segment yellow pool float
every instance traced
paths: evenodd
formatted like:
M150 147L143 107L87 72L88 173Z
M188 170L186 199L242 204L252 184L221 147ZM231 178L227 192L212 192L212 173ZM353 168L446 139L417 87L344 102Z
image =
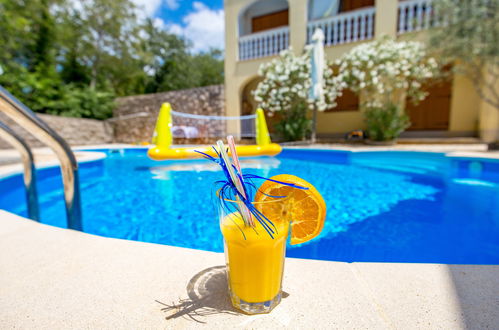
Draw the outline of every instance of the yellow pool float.
M173 140L171 130L172 126L171 113L171 105L168 103L164 103L160 110L153 137L151 142L156 145L148 150L148 156L154 160L165 160L188 159L202 158L204 156L196 151L205 153L215 157L216 155L214 151L211 147L193 147L171 148ZM271 142L263 111L260 107L256 112L256 145L240 145L235 148L239 157L263 156L274 156L278 154L282 151L282 147L278 144Z

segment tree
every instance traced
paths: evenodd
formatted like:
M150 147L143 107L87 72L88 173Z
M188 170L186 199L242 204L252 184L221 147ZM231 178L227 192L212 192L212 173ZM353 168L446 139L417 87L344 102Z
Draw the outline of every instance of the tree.
M222 57L222 51L215 49L213 49L206 53L195 54L191 56L191 66L197 74L197 84L200 86L204 86L220 84L224 83L224 63Z
M40 0L40 5L39 14L34 25L34 37L33 51L32 49L33 56L31 65L34 70L39 70L43 72L50 69L50 68L54 63L54 43L56 42L55 35L55 26L53 18L49 11L49 0Z
M470 78L478 94L483 100L499 110L499 92L498 88L499 80L499 0L462 1L458 0L436 0L433 5L437 17L441 17L442 25L430 31L430 47L449 63L453 63L455 71Z
M336 105L335 101L342 87L342 82L336 79L331 68L331 62L324 72L324 98L315 100L309 98L309 90L311 85L310 70L310 53L307 49L302 55L297 56L290 50L281 51L279 58L275 59L268 63L262 64L259 69L259 75L263 76L263 80L259 83L254 93L255 99L263 109L273 112L277 112L282 116L282 120L277 124L276 128L285 140L303 140L309 132L311 127L311 122L307 117L307 110L317 109L323 111Z
M61 8L62 12L60 16L62 21L61 25L65 27L59 31L60 47L60 52L64 54L63 58L61 62L62 69L60 73L62 80L66 83L70 83L81 86L88 86L90 83L90 69L86 64L82 55L85 51L85 45L82 41L85 37L86 30L83 28L85 23L81 16L80 12L73 10L71 6L67 8Z
M61 100L60 90L61 82L55 66L57 53L56 49L57 41L57 28L50 10L61 3L56 0L33 0L28 2L18 1L20 2L0 0L0 38L5 46L0 56L3 74L0 75L0 83L24 101L36 111L45 112L47 102Z
M218 51L201 54L189 54L189 43L158 26L150 19L138 18L135 2L131 0L96 0L82 1L60 0L0 0L0 44L2 48L0 55L0 83L29 107L36 111L54 114L102 119L111 116L112 97L188 88L223 82L223 62Z
M206 53L194 54L194 55L187 53L187 44L184 43L180 44L177 38L176 43L177 47L167 48L169 52L169 56L164 58L162 64L155 72L154 76L150 81L146 89L147 93L155 92L175 90L195 87L199 87L223 83L223 76L224 64L219 50L212 50ZM167 36L171 39L171 35Z
M49 65L45 65L45 62L53 62L54 55L52 51L53 44L53 32L54 26L51 20L50 14L47 10L50 5L49 1L33 0L28 2L18 1L0 0L0 45L2 45L2 51L0 51L0 83L16 95L22 94L22 90L26 88L26 81L31 80L33 75L37 75L36 71L41 71L47 69Z
M152 51L151 54L163 54L154 61L155 65L152 69L153 74L146 87L146 92L150 93L182 89L196 86L192 72L192 68L188 62L189 56L187 49L187 45L185 41L178 38L163 31L157 31L153 30L151 36L151 50L156 49L156 51Z
M108 80L118 95L126 95L126 87L131 77L138 73L135 57L136 44L139 40L138 34L140 29L137 25L137 20L134 3L129 0L95 0L81 2L82 9L73 9L73 15L81 17L82 23L80 27L84 32L84 37L78 41L82 44L80 57L90 69L90 87L95 88L101 83L99 87L103 87L102 81Z

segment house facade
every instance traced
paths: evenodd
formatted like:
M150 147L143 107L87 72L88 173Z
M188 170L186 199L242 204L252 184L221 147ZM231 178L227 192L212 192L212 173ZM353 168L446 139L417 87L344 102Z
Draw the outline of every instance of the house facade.
M228 117L254 113L257 106L251 94L260 80L257 73L260 65L271 60L278 55L280 51L291 46L296 53L301 53L316 28L321 28L325 34L325 53L328 60L334 61L359 44L386 35L402 40L423 40L427 37L426 30L438 24L439 20L432 12L431 0L225 0L225 83L226 109ZM411 118L412 125L404 136L435 137L475 136L487 141L499 140L499 111L481 100L474 90L473 83L464 77L455 75L450 78L428 87L429 97L418 105L407 104L406 108ZM337 107L318 114L318 123L317 132L319 137L339 137L351 130L364 128L363 117L359 110L359 97L346 90L344 94L339 100Z

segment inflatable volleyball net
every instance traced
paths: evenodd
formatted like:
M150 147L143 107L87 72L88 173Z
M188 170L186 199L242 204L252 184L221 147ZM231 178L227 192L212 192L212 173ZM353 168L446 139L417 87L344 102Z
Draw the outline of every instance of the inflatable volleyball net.
M178 144L199 145L212 144L218 139L231 135L241 144L243 156L274 155L280 152L280 146L272 143L269 135L264 113L262 109L257 109L255 114L243 116L211 116L185 113L174 111L169 103L164 103L160 110L152 140L155 147L150 149L148 154L152 158L158 160L188 158L200 158L198 154L191 148L172 147Z

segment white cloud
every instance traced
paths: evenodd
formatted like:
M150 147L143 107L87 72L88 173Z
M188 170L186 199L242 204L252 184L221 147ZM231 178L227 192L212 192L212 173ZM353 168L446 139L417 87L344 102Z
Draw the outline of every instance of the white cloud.
M165 0L165 4L168 9L174 10L178 9L179 5L179 0Z
M179 35L183 36L184 30L183 32L183 27L181 25L172 23L167 26L167 29L170 33Z
M166 25L163 19L156 17L157 18L153 18L152 21L153 25L158 29L166 29Z
M189 40L193 43L193 52L207 51L211 48L224 49L224 12L222 9L218 10L212 10L204 4L196 1L193 4L194 11L183 17L182 21L185 26L181 26L177 24L168 24L168 30L172 33L177 34Z
M179 8L179 4L180 0L132 0L138 8L137 12L138 16L142 18L149 17L154 17L154 16L160 8L163 3L167 8L171 10L175 10Z
M153 16L160 7L162 3L162 0L133 0L134 3L139 7L139 11L142 11L145 15L145 16L149 17ZM139 17L141 16L139 12Z
M224 49L224 13L223 9L217 10L212 10L202 2L196 1L193 4L193 10L182 18L182 24L171 23L167 24L160 18L155 16L163 3L169 10L174 10L178 9L180 0L132 0L138 7L137 15L141 18L153 17L153 22L156 27L166 29L171 33L176 34L192 42L192 51L195 53L209 50L211 48Z

